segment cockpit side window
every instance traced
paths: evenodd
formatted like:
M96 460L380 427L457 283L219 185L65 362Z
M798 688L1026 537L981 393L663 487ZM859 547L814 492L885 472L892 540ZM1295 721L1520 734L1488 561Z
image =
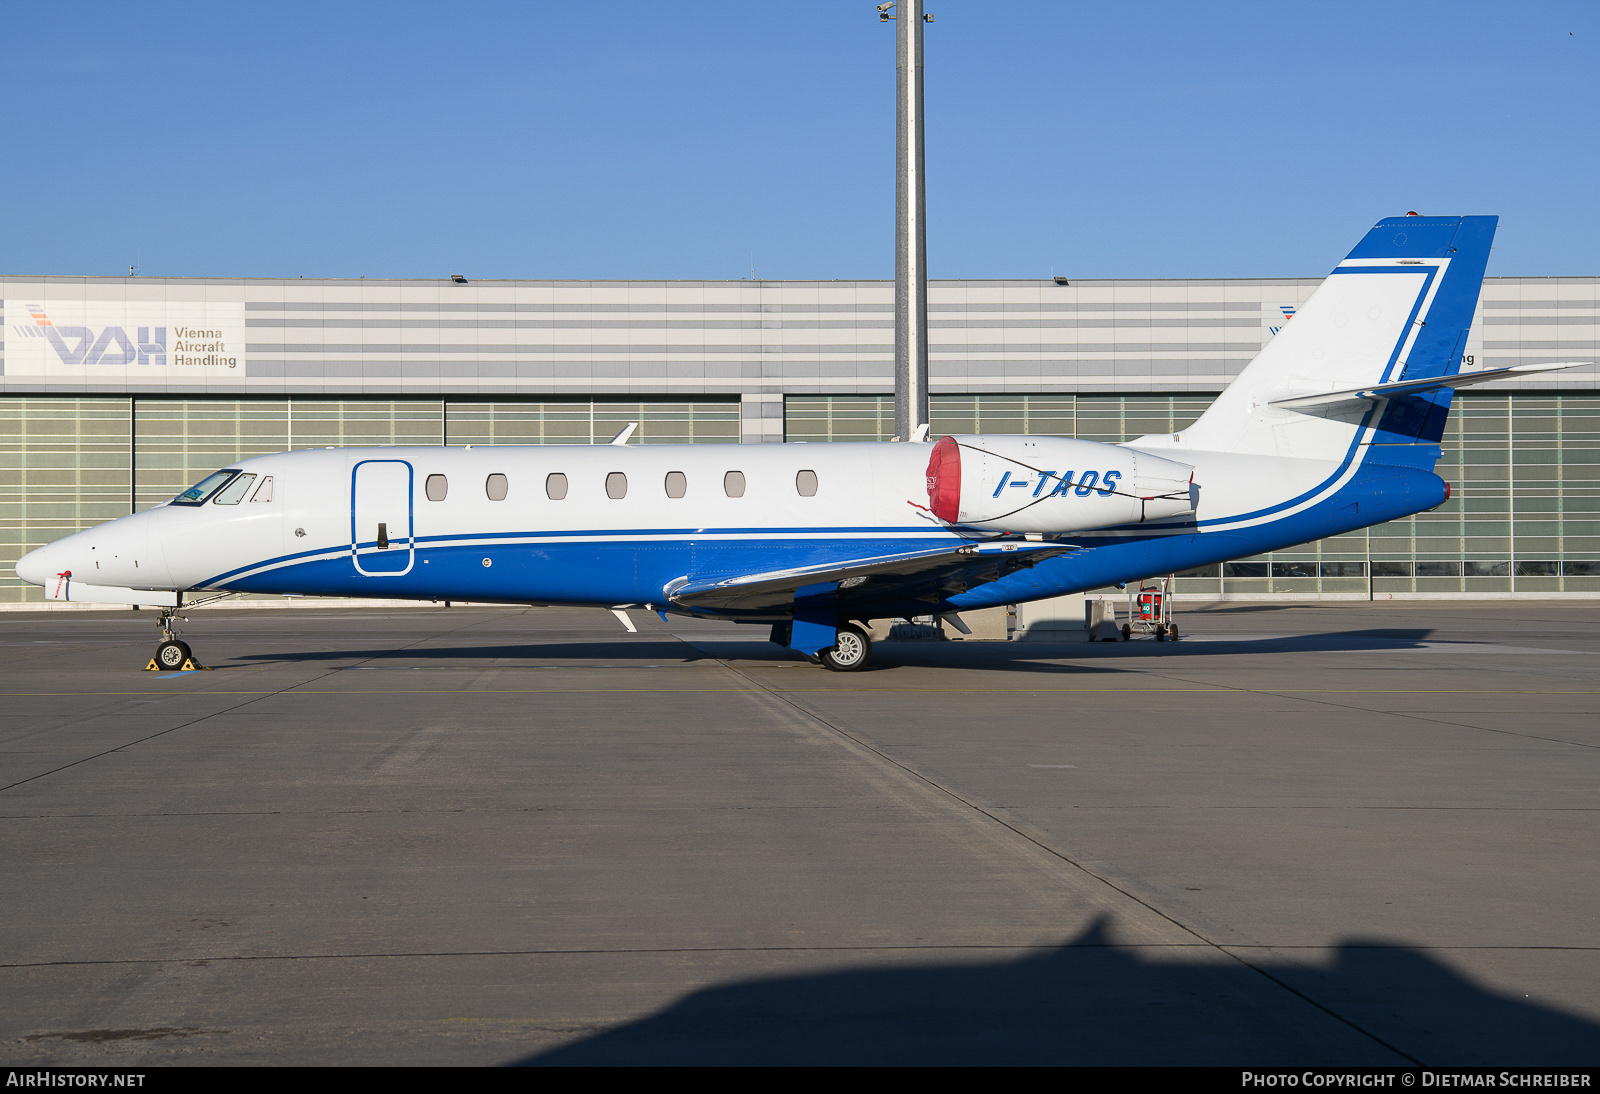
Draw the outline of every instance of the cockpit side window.
M260 486L256 491L252 498L252 502L269 502L273 501L273 476L269 475L264 477Z
M257 476L251 473L241 473L215 494L213 504L220 505L235 505L240 503L248 490L254 482Z
M171 504L177 505L194 506L204 504L206 500L239 472L235 469L225 469L214 473L174 498Z

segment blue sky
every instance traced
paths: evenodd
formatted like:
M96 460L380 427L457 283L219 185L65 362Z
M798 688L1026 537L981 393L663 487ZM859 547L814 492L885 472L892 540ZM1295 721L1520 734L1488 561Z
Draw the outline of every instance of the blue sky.
M838 2L620 3L5 4L0 82L12 135L0 164L0 272L121 275L137 257L144 275L263 276L686 278L852 278L892 276L894 40L868 0ZM1600 274L1600 5L1589 3L1094 4L926 0L929 259L933 277L1320 277L1378 217L1403 213L1498 213L1503 219L1490 274Z

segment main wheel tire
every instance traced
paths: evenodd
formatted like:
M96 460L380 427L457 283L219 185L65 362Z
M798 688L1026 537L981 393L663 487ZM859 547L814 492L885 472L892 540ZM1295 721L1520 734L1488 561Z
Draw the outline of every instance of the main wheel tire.
M158 647L155 658L158 664L164 669L173 670L178 669L191 658L191 651L187 644L181 641L173 640L161 643Z
M838 627L836 643L833 648L819 652L819 659L825 668L840 672L857 671L867 666L871 656L871 643L865 631L852 624L845 624Z

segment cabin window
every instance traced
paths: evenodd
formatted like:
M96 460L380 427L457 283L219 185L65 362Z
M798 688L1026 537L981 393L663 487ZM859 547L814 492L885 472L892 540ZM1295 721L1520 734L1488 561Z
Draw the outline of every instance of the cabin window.
M498 473L487 476L485 487L488 499L492 501L504 501L508 491L508 481L506 475Z
M223 505L235 505L242 501L245 494L255 480L257 476L253 474L240 474L219 491L214 500L214 504Z
M425 481L425 494L428 500L434 502L440 502L446 499L448 488L446 476L438 474L429 474Z
M725 474L724 481L725 493L731 498L738 498L743 496L745 492L745 475L739 471L730 471Z
M626 474L619 472L612 472L606 476L606 492L608 497L614 500L618 500L625 497L627 490L627 483Z
M812 497L816 495L818 487L818 478L814 470L800 470L796 476L796 488L799 495L803 497Z
M271 502L273 499L273 476L268 475L264 477L260 486L256 491L252 498L252 502Z
M686 495L687 482L685 474L678 471L667 472L665 479L665 491L668 498L681 499Z
M561 473L552 473L547 476L546 485L547 496L552 500L563 500L567 495L568 485L566 476Z

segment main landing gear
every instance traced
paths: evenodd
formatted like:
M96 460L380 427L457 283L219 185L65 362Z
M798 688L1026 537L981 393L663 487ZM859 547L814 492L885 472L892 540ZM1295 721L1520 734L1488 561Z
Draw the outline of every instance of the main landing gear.
M843 623L838 626L836 644L830 649L819 651L817 655L819 662L827 669L840 672L858 671L867 666L871 657L871 642L866 632L854 624Z
M870 664L872 644L866 631L852 622L839 622L834 629L833 646L820 648L802 646L798 648L812 663L819 664L832 671L845 672L858 671ZM795 649L793 621L773 624L771 642Z

